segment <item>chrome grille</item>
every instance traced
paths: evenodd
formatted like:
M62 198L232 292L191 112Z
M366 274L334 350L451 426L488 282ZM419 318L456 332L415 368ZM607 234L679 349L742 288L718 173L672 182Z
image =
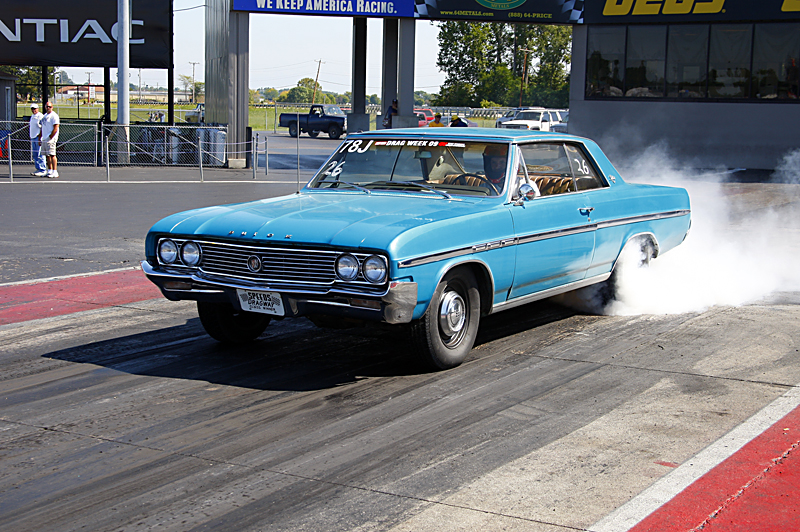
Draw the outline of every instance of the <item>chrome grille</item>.
M243 245L192 239L202 248L202 256L199 268L202 273L259 283L294 284L302 285L329 286L336 282L343 283L335 274L335 260L343 251L316 250ZM260 258L262 266L258 272L253 272L248 267L247 259L254 255ZM364 279L360 269L357 280L347 283L375 286ZM351 253L361 264L371 253ZM188 239L172 239L180 248Z

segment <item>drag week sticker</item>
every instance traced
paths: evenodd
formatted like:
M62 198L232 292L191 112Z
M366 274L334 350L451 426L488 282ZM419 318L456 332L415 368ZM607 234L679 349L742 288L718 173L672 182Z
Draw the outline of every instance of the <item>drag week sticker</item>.
M380 140L374 142L375 146L405 146L428 147L439 147L462 148L466 147L465 143L448 142L433 140Z

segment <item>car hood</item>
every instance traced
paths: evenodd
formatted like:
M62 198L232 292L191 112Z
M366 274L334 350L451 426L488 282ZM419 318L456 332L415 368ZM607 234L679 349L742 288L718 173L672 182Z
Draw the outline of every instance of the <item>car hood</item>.
M300 194L239 204L210 207L180 213L167 217L153 226L151 232L190 236L202 236L258 242L276 242L282 245L305 244L323 246L395 251L405 242L423 237L428 249L451 246L456 242L436 243L437 233L434 229L452 224L466 217L474 217L477 225L491 227L490 223L480 223L492 210L503 209L502 199L449 199L416 194L319 192ZM475 233L460 235L454 239L473 242L476 237L480 239L484 230L478 228Z

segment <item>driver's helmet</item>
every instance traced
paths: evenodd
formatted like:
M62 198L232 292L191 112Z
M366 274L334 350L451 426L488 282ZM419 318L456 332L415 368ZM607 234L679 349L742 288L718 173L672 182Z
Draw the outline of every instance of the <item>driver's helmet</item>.
M485 176L495 185L503 186L506 168L507 164L508 146L503 144L488 144L483 153Z

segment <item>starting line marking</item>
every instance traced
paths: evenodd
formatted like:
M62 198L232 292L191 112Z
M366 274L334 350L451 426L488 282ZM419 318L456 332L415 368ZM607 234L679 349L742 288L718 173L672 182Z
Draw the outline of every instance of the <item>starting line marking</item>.
M33 284L76 278L93 276L124 271L138 270L142 269L138 266L131 266L129 267L110 269L101 271L80 273L36 279L12 282L4 283L0 283L0 288L5 287Z
M629 530L666 503L671 500L703 476L790 413L800 405L800 387L796 386L791 388L783 395L752 416L747 420L670 473L660 479L644 491L587 529L592 532L624 532Z

